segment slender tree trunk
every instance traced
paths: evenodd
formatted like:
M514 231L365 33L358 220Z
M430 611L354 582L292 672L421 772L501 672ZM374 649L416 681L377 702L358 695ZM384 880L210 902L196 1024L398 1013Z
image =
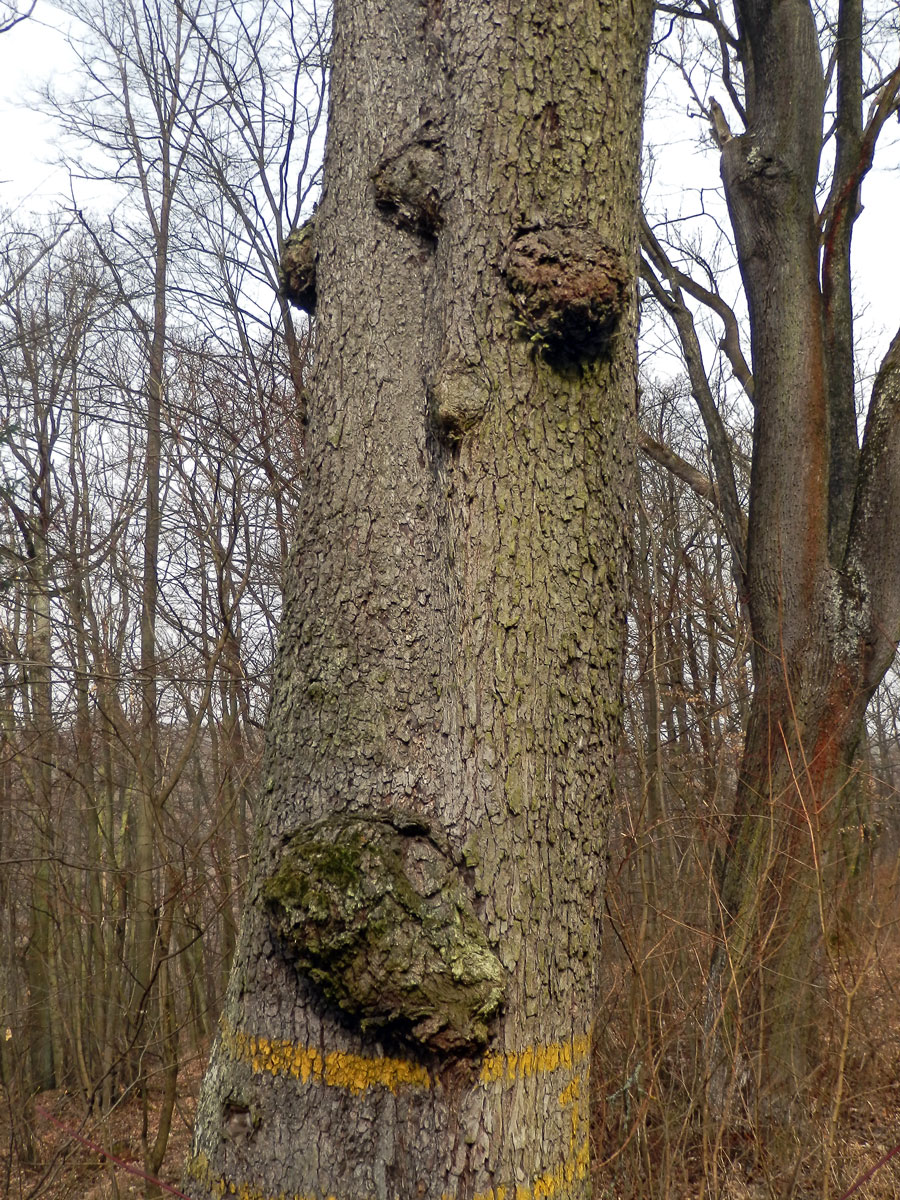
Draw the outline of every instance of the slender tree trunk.
M157 933L154 888L156 821L155 811L158 765L158 742L156 624L158 600L158 566L160 523L161 416L166 329L166 280L165 245L163 240L157 254L154 316L145 391L147 412L145 463L145 496L144 547L141 595L140 640L141 716L139 747L137 803L135 809L135 953L134 972L137 1010L132 1017L137 1023L142 1019L140 1010L149 1002Z
M31 892L31 928L25 960L28 989L28 1041L31 1070L30 1084L38 1091L53 1088L55 1084L51 972L52 936L53 798L52 794L54 751L51 666L52 654L49 568L46 528L35 528L33 540L33 554L28 563L28 683L30 720L27 724L29 777L34 805L34 850L35 862ZM35 524L44 525L39 516Z
M340 3L335 8L334 70L324 197L317 216L317 347L302 507L289 574L251 888L218 1040L204 1087L187 1186L195 1197L245 1189L259 1196L491 1197L589 1194L588 1072L598 953L598 915L613 747L619 720L628 427L634 402L634 283L639 123L650 6L640 3ZM307 887L329 900L306 906Z
M838 38L837 151L831 194L820 219L816 195L826 86L814 15L808 0L738 0L739 48L747 91L746 132L734 138L721 133L722 173L749 310L753 364L755 412L747 555L754 686L730 845L721 881L722 941L713 959L708 1017L712 1106L723 1111L730 1085L755 1083L753 1094L779 1118L814 1065L815 1002L823 983L825 941L847 873L838 837L867 704L893 657L900 628L900 540L892 514L899 494L900 334L895 340L876 378L862 449L858 447L853 384L850 241L860 182L869 167L875 138L900 89L900 70L889 78L873 107L867 142L861 135L861 7L857 0L841 0Z

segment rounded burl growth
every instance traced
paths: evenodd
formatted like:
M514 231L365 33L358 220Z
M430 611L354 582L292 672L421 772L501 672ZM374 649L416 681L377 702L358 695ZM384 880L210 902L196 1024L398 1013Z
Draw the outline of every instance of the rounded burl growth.
M316 267L317 251L315 237L315 219L313 216L299 228L290 233L283 246L279 267L281 292L292 305L312 314L316 305Z
M467 1052L484 1047L489 1037L488 1021L501 1008L506 974L489 945L454 862L421 821L340 815L300 827L285 844L278 869L263 882L260 895L272 922L299 968L319 986L327 999L358 1020L362 1028L386 1028L438 1052Z
M381 160L373 176L376 204L401 227L428 237L436 237L441 224L442 187L444 167L444 156L440 141L432 136L424 136L404 147L399 153L387 156Z
M451 442L459 440L482 419L489 405L491 397L489 384L477 364L451 361L441 366L428 390L431 417L436 431Z
M512 242L505 261L504 272L522 333L552 362L582 362L598 358L604 354L628 300L628 278L619 253L598 238L592 230L577 226L541 226L520 231Z

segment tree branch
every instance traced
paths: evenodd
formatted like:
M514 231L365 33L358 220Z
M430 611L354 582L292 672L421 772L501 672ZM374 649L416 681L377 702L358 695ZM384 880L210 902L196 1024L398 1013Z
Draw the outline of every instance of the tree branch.
M746 521L738 495L728 433L714 400L703 362L702 353L691 312L684 303L677 272L670 262L646 222L642 217L642 245L666 279L670 290L665 289L647 259L642 260L641 274L654 297L669 315L677 331L689 377L692 392L706 430L725 530L732 552L735 581L741 596L746 595Z
M721 509L718 493L714 482L670 448L654 439L641 428L638 434L638 446L645 455L688 485L698 497L713 504L717 509Z
M723 323L724 333L719 345L731 365L733 373L752 402L754 397L753 376L742 350L739 325L732 309L718 294L705 287L673 265L644 218L641 229L642 247L654 265L669 281L715 313Z
M896 517L900 507L900 334L898 330L880 367L874 384L860 457L859 474L845 562L846 573L859 589L861 602L870 614L870 628L864 631L870 646L866 683L874 688L893 657L900 637L900 523Z

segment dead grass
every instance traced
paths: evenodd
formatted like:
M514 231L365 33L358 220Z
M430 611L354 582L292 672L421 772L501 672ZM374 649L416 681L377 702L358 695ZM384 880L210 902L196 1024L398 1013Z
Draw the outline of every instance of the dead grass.
M658 912L650 925L636 932L624 922L638 920L636 912L615 906L624 897L613 879L610 891L611 914L604 953L606 991L594 1064L596 1181L595 1200L838 1200L900 1142L900 905L893 866L876 870L871 895L878 914L875 945L857 928L858 945L841 953L845 971L863 971L853 1002L845 1053L841 1101L835 1121L834 1101L843 1036L841 1015L844 991L835 977L830 980L830 1004L823 1008L820 1062L804 1095L792 1098L777 1137L761 1137L747 1114L726 1129L712 1128L703 1110L699 1052L704 972L709 960L709 941L699 921L692 925L687 906L672 906L679 919ZM124 1097L106 1117L86 1115L83 1100L62 1090L43 1094L28 1115L34 1137L35 1165L25 1168L13 1148L15 1123L8 1098L0 1089L0 1196L7 1200L119 1200L146 1195L142 1169L142 1107L137 1094ZM176 1115L161 1178L164 1196L178 1193L205 1062L199 1055L182 1064ZM884 1164L853 1195L853 1200L894 1200L900 1196L900 1153ZM161 1096L151 1092L150 1133Z
M595 1147L597 1162L596 1200L841 1200L850 1188L900 1143L900 901L894 864L876 869L870 897L853 930L855 942L832 957L832 971L817 1027L818 1063L801 1096L778 1097L779 1123L757 1121L755 1113L738 1111L724 1128L704 1111L703 998L710 947L701 925L669 921L663 912L643 926L630 897L612 883L610 932L604 949L608 993L601 1014L595 1064ZM853 1194L853 1200L896 1200L900 1195L900 1153L883 1164ZM856 988L845 1028L848 979Z

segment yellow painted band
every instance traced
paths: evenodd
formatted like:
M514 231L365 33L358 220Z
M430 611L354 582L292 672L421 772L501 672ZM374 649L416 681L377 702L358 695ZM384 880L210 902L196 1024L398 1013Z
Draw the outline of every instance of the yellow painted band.
M220 1046L231 1059L249 1063L254 1073L267 1073L277 1076L291 1076L305 1083L312 1081L358 1094L376 1085L395 1092L401 1087L430 1088L432 1080L426 1067L403 1059L386 1057L368 1057L340 1052L321 1053L318 1049L287 1040L273 1039L249 1034L232 1026L222 1018ZM574 1070L587 1060L590 1048L590 1035L582 1035L569 1042L528 1047L516 1053L489 1053L484 1056L479 1077L480 1084L487 1085L551 1074L560 1070Z
M517 1053L488 1053L484 1057L480 1074L480 1083L487 1084L497 1081L513 1082L517 1079L554 1073L559 1070L573 1070L587 1059L590 1049L590 1035L575 1037L571 1042L529 1047Z
M270 1039L249 1034L233 1027L223 1020L221 1024L221 1046L232 1060L249 1063L254 1073L265 1072L276 1076L289 1075L305 1083L310 1081L348 1090L357 1095L374 1086L384 1087L393 1092L404 1086L428 1089L431 1085L430 1075L424 1067L402 1059L366 1057L339 1052L322 1054L319 1050L286 1040Z

